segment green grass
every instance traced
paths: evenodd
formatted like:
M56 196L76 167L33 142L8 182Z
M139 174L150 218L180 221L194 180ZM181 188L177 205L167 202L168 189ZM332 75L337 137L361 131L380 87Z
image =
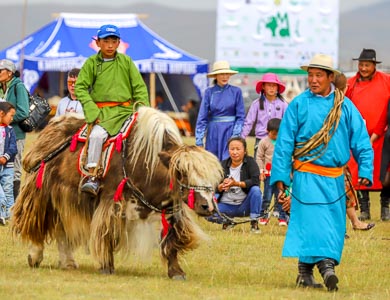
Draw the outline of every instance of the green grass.
M96 264L90 255L85 254L84 249L79 249L75 256L80 266L79 270L65 271L57 269L58 255L55 244L47 245L44 259L39 269L29 269L27 262L27 246L17 239L12 239L8 226L0 228L0 299L226 299L390 299L389 253L390 239L390 223L379 222L379 193L372 193L372 215L377 227L367 232L355 232L347 224L347 229L350 239L346 240L341 266L336 267L336 272L340 280L338 293L329 293L324 290L307 290L295 288L295 281L297 273L297 259L283 259L281 254L286 228L280 228L275 218L266 226L261 227L261 234L250 234L248 223L237 226L230 231L224 233L219 225L209 223L200 218L195 217L198 223L210 237L210 241L204 243L196 250L185 255L181 260L182 268L187 272L187 280L182 282L171 281L166 274L166 267L161 264L157 248L149 263L143 263L133 257L126 259L116 255L116 273L112 275L102 275L98 273ZM321 281L317 270L315 276L317 280ZM32 146L30 137L27 145Z

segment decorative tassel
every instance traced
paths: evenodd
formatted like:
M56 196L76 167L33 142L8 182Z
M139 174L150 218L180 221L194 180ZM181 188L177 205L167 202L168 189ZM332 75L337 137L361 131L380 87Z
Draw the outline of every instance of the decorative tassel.
M169 188L172 192L173 188L173 182L171 178L169 185Z
M114 202L118 202L122 200L122 195L124 187L127 181L127 178L123 178L118 186L116 191L114 195Z
M166 209L162 210L161 216L162 230L162 238L163 238L167 235L169 230L171 226L168 222L165 215L165 210Z
M78 133L77 133L72 136L72 140L70 146L70 150L71 152L75 152L77 147L78 137Z
M117 152L121 152L122 148L122 139L123 141L122 133L119 133L117 137L116 138L116 150Z
M45 165L45 163L46 162L42 161L40 167L38 171L36 182L36 187L39 189L43 188L42 187L43 181L43 177Z
M190 189L188 197L188 204L189 208L194 209L195 197L194 193L194 189Z
M270 176L271 174L271 170L272 166L271 163L267 163L266 166L266 171L267 169L266 176Z

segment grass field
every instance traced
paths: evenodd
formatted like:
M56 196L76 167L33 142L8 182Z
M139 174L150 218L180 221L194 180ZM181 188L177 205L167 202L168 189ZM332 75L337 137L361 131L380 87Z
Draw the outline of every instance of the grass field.
M222 232L220 225L211 224L200 218L195 217L198 223L210 237L210 241L204 243L196 250L185 255L180 262L187 274L187 280L179 282L168 279L165 266L161 265L157 247L150 262L144 263L133 257L126 259L116 255L116 273L112 275L102 275L97 272L97 265L83 249L79 249L75 256L80 266L79 270L65 271L57 269L58 255L55 243L47 245L44 260L38 270L29 268L27 262L27 246L17 239L11 237L8 226L0 228L0 299L182 299L390 299L389 251L390 247L390 223L379 222L379 193L372 193L372 214L376 227L372 230L365 232L352 231L351 226L347 224L347 231L350 236L346 241L341 265L335 268L340 281L338 293L329 293L324 290L318 291L296 288L297 263L296 259L283 259L281 254L286 228L279 227L275 218L266 226L261 227L261 234L250 234L249 223L237 226L230 231ZM26 147L31 147L34 136L30 136ZM316 270L315 275L318 282L321 277ZM193 143L190 139L186 143Z

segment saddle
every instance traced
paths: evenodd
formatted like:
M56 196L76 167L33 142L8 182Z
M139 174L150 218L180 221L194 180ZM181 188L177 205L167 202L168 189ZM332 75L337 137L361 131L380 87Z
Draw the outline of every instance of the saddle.
M121 152L122 148L122 142L128 137L135 122L137 118L138 113L136 112L127 119L125 121L122 127L118 133L114 136L109 136L103 146L100 162L99 169L99 177L104 178L109 168L111 159L114 151ZM75 152L78 141L79 142L85 143L81 150L78 156L78 169L79 173L83 176L89 176L88 168L86 168L87 147L88 133L88 124L84 124L79 130L72 138L70 150Z

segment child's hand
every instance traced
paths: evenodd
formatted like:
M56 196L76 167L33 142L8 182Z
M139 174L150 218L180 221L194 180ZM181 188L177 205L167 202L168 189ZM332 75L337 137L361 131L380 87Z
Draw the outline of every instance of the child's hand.
M266 179L266 175L262 173L261 175L260 173L260 178L259 176L260 181L264 181Z

